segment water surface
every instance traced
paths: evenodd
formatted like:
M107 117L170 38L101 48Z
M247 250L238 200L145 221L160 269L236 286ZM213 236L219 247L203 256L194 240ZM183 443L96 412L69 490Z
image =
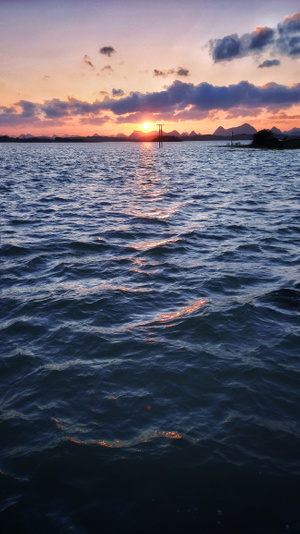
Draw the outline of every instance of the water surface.
M120 533L150 532L261 533L300 532L299 489L299 318L300 296L299 271L299 151L234 150L219 143L166 143L162 149L151 143L103 143L95 144L1 145L0 159L2 228L1 233L1 383L0 524L3 532Z

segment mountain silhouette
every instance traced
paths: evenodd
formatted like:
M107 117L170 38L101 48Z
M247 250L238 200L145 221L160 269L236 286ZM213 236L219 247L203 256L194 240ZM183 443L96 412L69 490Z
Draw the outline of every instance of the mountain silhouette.
M252 135L256 133L257 131L254 127L247 123L243 124L243 125L236 127L225 129L221 126L217 128L213 134L213 135L224 136L228 136L232 134L233 132L233 135L239 135L243 134Z

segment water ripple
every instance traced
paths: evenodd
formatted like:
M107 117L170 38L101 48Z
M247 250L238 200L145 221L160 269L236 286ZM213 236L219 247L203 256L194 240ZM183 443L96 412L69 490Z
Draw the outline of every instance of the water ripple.
M215 532L224 510L224 532L281 532L284 524L297 525L296 479L299 475L299 272L299 167L297 150L283 153L233 149L209 143L166 143L161 151L154 144L102 143L82 145L3 145L0 163L2 196L1 289L1 438L0 477L4 484L0 523L15 527L6 532L97 532L100 524L108 532L121 532L125 522L131 532L143 531L146 516L151 527L167 532ZM246 503L256 506L253 522ZM206 519L210 510L214 510L214 520Z

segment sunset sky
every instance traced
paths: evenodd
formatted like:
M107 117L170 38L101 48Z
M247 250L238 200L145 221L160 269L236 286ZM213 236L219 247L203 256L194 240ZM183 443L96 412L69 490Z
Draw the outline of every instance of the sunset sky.
M177 130L181 132L213 133L219 125L228 128L248 122L258 129L276 126L283 131L300 126L300 25L299 0L84 0L0 0L0 134L16 135L30 133L34 135L72 134L89 135L111 135L121 132L129 134L147 121L154 130L157 122L163 122L165 131Z

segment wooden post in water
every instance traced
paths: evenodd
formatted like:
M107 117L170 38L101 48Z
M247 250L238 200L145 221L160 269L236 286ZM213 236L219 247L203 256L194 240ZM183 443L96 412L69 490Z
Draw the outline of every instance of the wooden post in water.
M162 124L158 124L158 136L159 148L163 146L162 136L163 136L162 128Z

